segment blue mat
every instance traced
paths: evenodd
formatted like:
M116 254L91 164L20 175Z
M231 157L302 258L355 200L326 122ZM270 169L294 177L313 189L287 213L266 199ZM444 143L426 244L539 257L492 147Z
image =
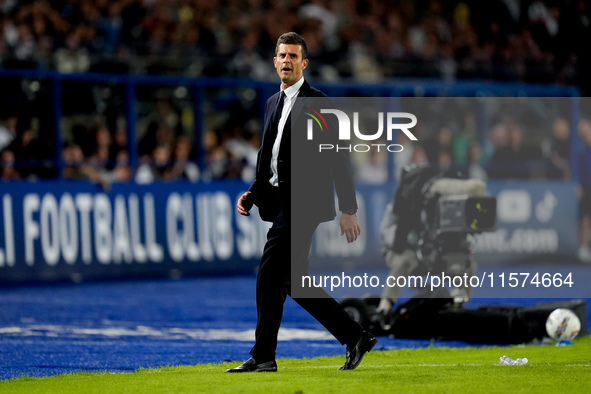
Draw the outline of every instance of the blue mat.
M238 362L246 359L253 342L256 318L254 289L255 279L252 275L236 277L215 277L174 280L137 280L11 287L0 289L0 380L23 376L47 376L82 371L101 371L124 372L147 368L223 362L229 360ZM339 355L344 357L345 349L313 319L289 298L286 304L277 358L295 358ZM377 349L414 348L429 346L467 346L462 342L437 342L417 340L405 340L381 337ZM540 299L519 299L520 305L531 305ZM471 303L500 303L504 300L482 299Z

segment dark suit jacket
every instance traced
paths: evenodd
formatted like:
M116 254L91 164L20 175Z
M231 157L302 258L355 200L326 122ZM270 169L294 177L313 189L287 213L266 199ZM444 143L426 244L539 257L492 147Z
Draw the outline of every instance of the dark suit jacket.
M319 143L338 145L338 126L335 116L330 114L324 115L329 129L322 132L315 132L313 141L307 141L306 122L309 117L305 114L310 107L320 109L335 106L324 93L312 87L305 81L300 90L284 129L278 159L279 188L273 187L269 182L271 175L270 162L275 138L270 131L273 126L271 121L276 110L280 91L270 97L266 104L262 144L258 154L256 176L249 190L252 194L254 204L258 206L261 218L266 221L273 221L281 208L289 221L291 217L311 221L322 222L333 220L336 215L334 192L336 187L340 210L347 210L357 208L354 184L348 151L325 150L319 153ZM342 141L341 145L348 145L350 141Z

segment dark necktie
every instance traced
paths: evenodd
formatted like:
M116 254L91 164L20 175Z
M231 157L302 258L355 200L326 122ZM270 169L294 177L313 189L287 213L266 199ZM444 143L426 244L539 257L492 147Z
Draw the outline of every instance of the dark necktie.
M278 133L278 129L284 105L286 95L285 95L284 91L281 91L276 111L275 111L272 124L274 128L274 134L273 143Z
M280 121L286 95L283 91L281 91L279 100L275 112L273 113L269 128L266 133L264 137L263 146L263 153L262 158L261 169L267 169L271 175L271 165L273 145L274 145L278 132L279 123Z

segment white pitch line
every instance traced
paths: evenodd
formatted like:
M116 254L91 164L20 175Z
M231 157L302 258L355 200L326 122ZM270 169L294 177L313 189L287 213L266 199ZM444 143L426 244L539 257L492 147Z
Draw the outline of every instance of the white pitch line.
M459 364L455 363L453 364L383 364L379 365L365 364L361 364L358 368L373 368L396 367L437 367L470 366L481 366L484 364ZM305 366L283 367L280 368L293 369L306 369L313 368L320 369L337 368L340 366ZM278 360L279 365L282 360Z
M87 338L98 337L120 338L129 337L141 337L160 340L197 339L212 341L223 341L252 342L255 337L255 329L236 330L232 329L200 329L167 327L163 328L157 328L145 326L127 327L110 326L86 327L81 327L65 325L51 325L33 324L20 327L16 326L0 327L0 335L15 337L41 336L66 338L75 337L83 337ZM285 341L302 340L320 342L333 341L334 339L331 334L325 331L312 329L280 328L277 340L281 342Z
M490 365L488 364L480 364L476 363L464 364L452 363L454 364L383 364L379 365L365 364L361 364L358 368L377 368L400 367L458 367L475 366L479 366ZM279 367L286 369L328 369L337 368L340 366L336 365L334 366L307 366ZM591 367L591 364L566 364L565 367L584 367L586 368ZM496 363L492 365L497 365L505 367L506 366ZM279 365L282 360L278 360ZM542 364L545 365L552 365L550 364Z

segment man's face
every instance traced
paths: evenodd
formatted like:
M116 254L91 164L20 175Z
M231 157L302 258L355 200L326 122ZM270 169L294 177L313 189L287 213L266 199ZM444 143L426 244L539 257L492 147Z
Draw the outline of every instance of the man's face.
M300 80L303 74L303 70L308 66L308 59L303 59L302 49L300 45L292 44L280 44L277 51L276 55L273 59L276 70L282 82L282 89L288 87Z

